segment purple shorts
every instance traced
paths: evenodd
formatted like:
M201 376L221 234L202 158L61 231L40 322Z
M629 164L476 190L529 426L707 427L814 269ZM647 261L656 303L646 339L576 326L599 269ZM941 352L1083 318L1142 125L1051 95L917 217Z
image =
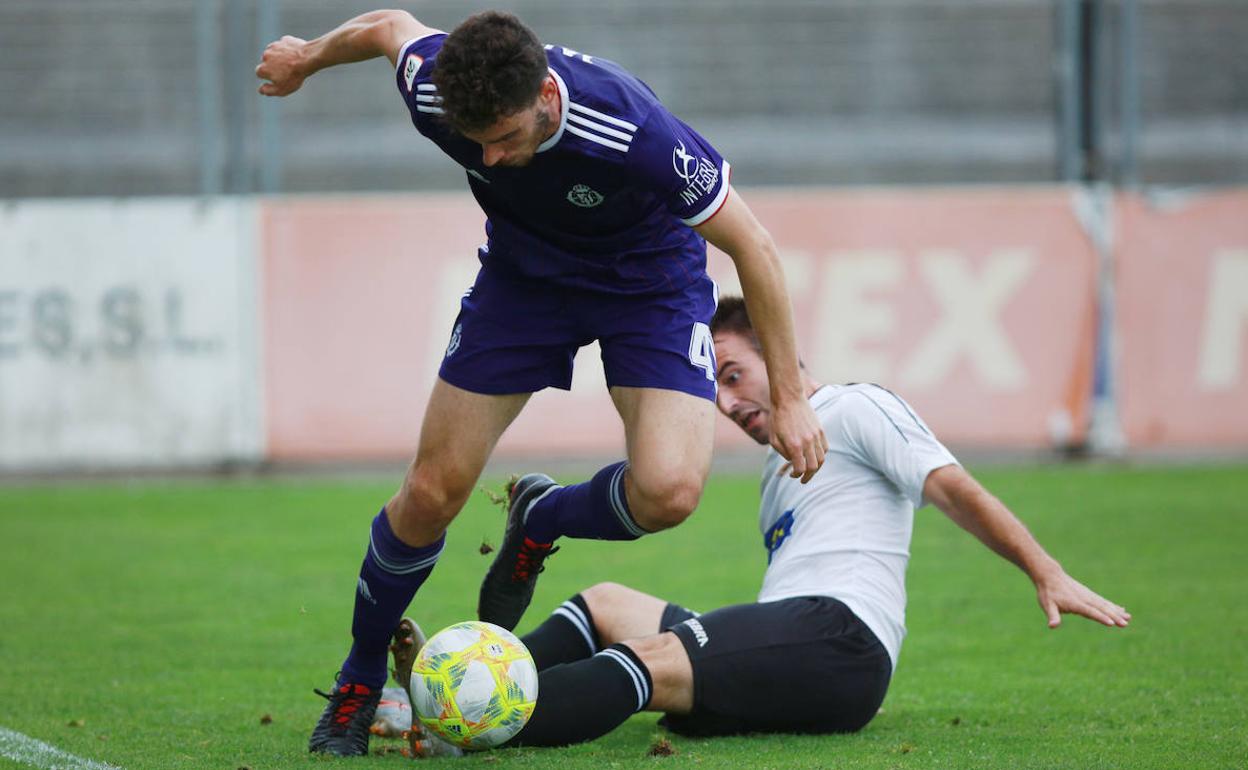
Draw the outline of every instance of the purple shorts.
M471 290L464 296L438 376L448 383L471 392L493 395L535 392L547 387L571 389L574 355L579 348L598 339L608 386L645 387L680 391L715 401L716 390L714 349L708 325L718 302L717 287L705 274L688 288L667 294L645 295L620 295L559 287L500 274L482 267Z

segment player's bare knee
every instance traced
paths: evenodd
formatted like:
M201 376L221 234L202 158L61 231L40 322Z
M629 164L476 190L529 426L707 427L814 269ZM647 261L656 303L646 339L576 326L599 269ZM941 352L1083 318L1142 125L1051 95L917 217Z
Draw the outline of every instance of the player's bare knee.
M703 485L701 479L689 477L673 476L651 484L648 489L642 489L642 506L633 506L634 516L640 525L652 532L677 526L687 519L696 508L700 500Z
M628 589L619 583L609 582L601 582L581 592L581 596L589 607L591 614L597 615L607 612L612 605L616 604Z
M471 492L474 479L469 479L460 474L437 467L414 464L409 471L400 492L402 517L427 527L444 528L449 525L463 506Z
M621 639L619 624L619 615L627 613L630 596L634 596L637 592L621 584L612 582L604 582L595 585L581 592L582 597L586 603L595 629L604 640L610 639L612 643Z

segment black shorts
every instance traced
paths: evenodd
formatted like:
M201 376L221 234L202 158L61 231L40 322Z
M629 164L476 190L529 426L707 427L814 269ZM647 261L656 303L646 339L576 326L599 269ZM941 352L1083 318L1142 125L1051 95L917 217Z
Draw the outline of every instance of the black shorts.
M809 733L850 732L861 729L875 716L884 698L891 676L891 658L874 634L844 603L829 597L809 596L764 603L734 605L699 615L676 605L668 605L663 615L663 630L674 632L684 645L693 666L694 705L691 714L666 714L662 723L677 734L705 736L758 732Z

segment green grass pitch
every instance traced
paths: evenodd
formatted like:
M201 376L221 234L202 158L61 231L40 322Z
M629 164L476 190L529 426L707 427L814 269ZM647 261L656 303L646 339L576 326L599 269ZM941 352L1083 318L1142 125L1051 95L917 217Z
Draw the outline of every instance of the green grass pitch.
M1070 616L1058 631L1048 631L1028 580L930 507L917 513L909 576L909 634L884 710L861 734L819 737L760 736L713 740L672 739L674 756L646 755L659 732L654 714L638 715L609 737L567 750L495 751L461 761L513 767L1172 768L1248 766L1248 566L1248 467L1145 469L1053 466L1027 469L985 469L980 478L1017 512L1070 573L1133 611L1131 628L1113 631ZM352 594L369 520L391 491L391 483L277 479L256 481L105 483L0 489L0 724L76 755L126 768L208 768L397 767L410 761L397 754L333 761L306 754L306 737L323 704L310 689L327 686L347 648ZM683 527L631 544L568 541L552 560L520 632L529 629L570 594L597 581L615 580L702 610L753 599L766 559L756 524L757 479L722 475L711 480L700 511ZM478 583L489 558L478 553L483 539L497 542L503 513L476 494L452 531L441 562L410 611L430 631L473 616Z

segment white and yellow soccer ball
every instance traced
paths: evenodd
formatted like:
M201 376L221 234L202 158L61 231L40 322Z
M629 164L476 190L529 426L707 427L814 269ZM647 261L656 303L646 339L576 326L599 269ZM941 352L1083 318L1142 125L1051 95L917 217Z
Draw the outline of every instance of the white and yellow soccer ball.
M490 623L469 621L450 626L432 636L419 652L412 670L410 693L414 712L424 726L449 743L468 750L488 749L504 742L520 731L533 712L538 694L538 674L532 656L522 642L509 631Z

